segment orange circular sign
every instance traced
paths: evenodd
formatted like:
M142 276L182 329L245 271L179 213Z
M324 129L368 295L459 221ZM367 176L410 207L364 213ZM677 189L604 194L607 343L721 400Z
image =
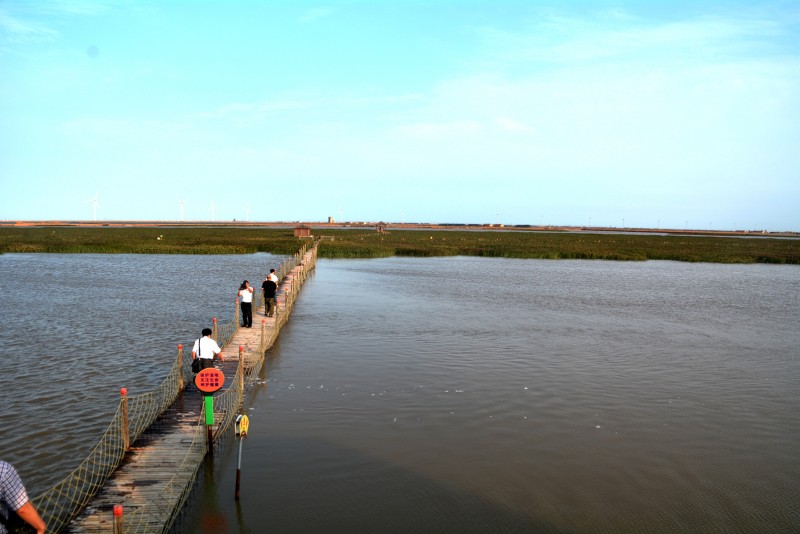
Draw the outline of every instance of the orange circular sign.
M224 383L224 375L221 370L214 368L207 368L200 371L195 377L195 384L199 390L205 393L212 393L220 389Z

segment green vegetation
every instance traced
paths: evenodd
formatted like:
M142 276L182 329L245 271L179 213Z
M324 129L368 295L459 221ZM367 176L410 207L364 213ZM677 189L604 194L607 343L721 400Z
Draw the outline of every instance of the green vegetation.
M695 262L734 263L800 263L800 240L791 239L670 235L591 234L587 233L507 231L453 231L395 230L384 234L343 230L333 231L325 230L323 234L334 238L321 241L319 252L320 257L339 258L359 258L397 256L443 256L460 255L517 258L634 260L656 259Z
M193 254L243 254L261 252L290 255L297 252L299 245L291 229L227 228L112 227L15 227L0 229L0 252L87 253Z
M695 262L734 263L783 263L800 264L800 240L758 237L727 237L643 234L639 235L574 233L567 232L489 231L392 230L384 234L371 230L314 229L313 234L326 236L320 243L319 256L329 258L370 258L394 256L446 256L459 255L516 258L634 260L656 259ZM261 252L280 254L295 254L302 241L294 237L292 229L235 228L107 227L0 227L0 252L104 253L189 254L239 254Z

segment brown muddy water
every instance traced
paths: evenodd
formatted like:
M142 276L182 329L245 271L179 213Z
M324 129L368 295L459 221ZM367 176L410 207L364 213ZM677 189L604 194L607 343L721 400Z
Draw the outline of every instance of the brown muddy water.
M800 521L800 270L795 266L689 264L670 262L539 261L456 257L448 258L319 261L275 347L268 352L261 383L248 393L244 408L251 419L250 435L243 443L241 499L234 501L237 444L231 436L204 465L176 532L792 532ZM0 456L16 464L28 484L43 490L81 462L105 428L122 386L147 389L156 386L173 361L175 345L192 340L212 316L231 317L235 290L243 278L256 279L278 259L267 255L212 257L54 255L0 255L0 285L5 326L0 335L5 371L0 381Z

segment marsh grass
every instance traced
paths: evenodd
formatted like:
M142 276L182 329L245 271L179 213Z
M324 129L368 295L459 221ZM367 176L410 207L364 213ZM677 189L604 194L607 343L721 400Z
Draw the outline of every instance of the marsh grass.
M96 253L177 254L242 254L260 252L270 252L276 254L295 254L300 245L292 230L279 229L227 228L102 228L51 227L47 228L0 228L0 252Z
M518 258L561 259L595 259L633 261L654 259L695 262L732 263L800 263L800 240L786 239L669 235L643 235L504 231L473 232L451 231L394 230L387 233L325 230L335 239L322 241L319 252L321 257L382 257L394 255L403 256L451 256L455 255Z
M633 261L653 259L693 262L732 263L800 263L800 240L758 237L727 237L643 234L639 235L511 231L465 231L393 230L383 234L374 231L325 229L312 231L334 238L320 242L319 255L326 258L371 258L395 256L451 256L458 255L515 258L570 259L595 259ZM258 252L269 252L275 254L294 254L304 241L295 237L292 229L228 228L188 228L150 227L146 228L15 227L0 229L0 252L104 253L185 254L242 254Z

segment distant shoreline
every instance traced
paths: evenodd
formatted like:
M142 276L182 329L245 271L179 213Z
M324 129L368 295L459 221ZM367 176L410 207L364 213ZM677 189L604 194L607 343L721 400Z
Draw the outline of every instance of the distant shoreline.
M800 237L790 234L637 229L464 225L362 223L228 222L224 223L155 221L143 222L100 221L96 222L41 221L34 223L0 225L0 253L21 253L196 254L244 254L262 252L284 255L295 254L301 241L311 238L320 239L319 258L372 258L396 256L477 256L534 259L666 260L723 263L779 263L800 264Z
M346 222L302 221L204 221L114 220L91 221L79 220L39 220L35 221L17 220L0 221L0 227L72 227L95 228L100 227L129 228L295 228L299 226L322 229L361 229L382 226L386 229L486 231L570 232L589 233L617 233L709 236L776 237L800 238L800 232L781 231L777 232L757 229L743 230L680 229L668 228L598 227L578 226L542 225L463 224L447 223L399 223L350 221Z

